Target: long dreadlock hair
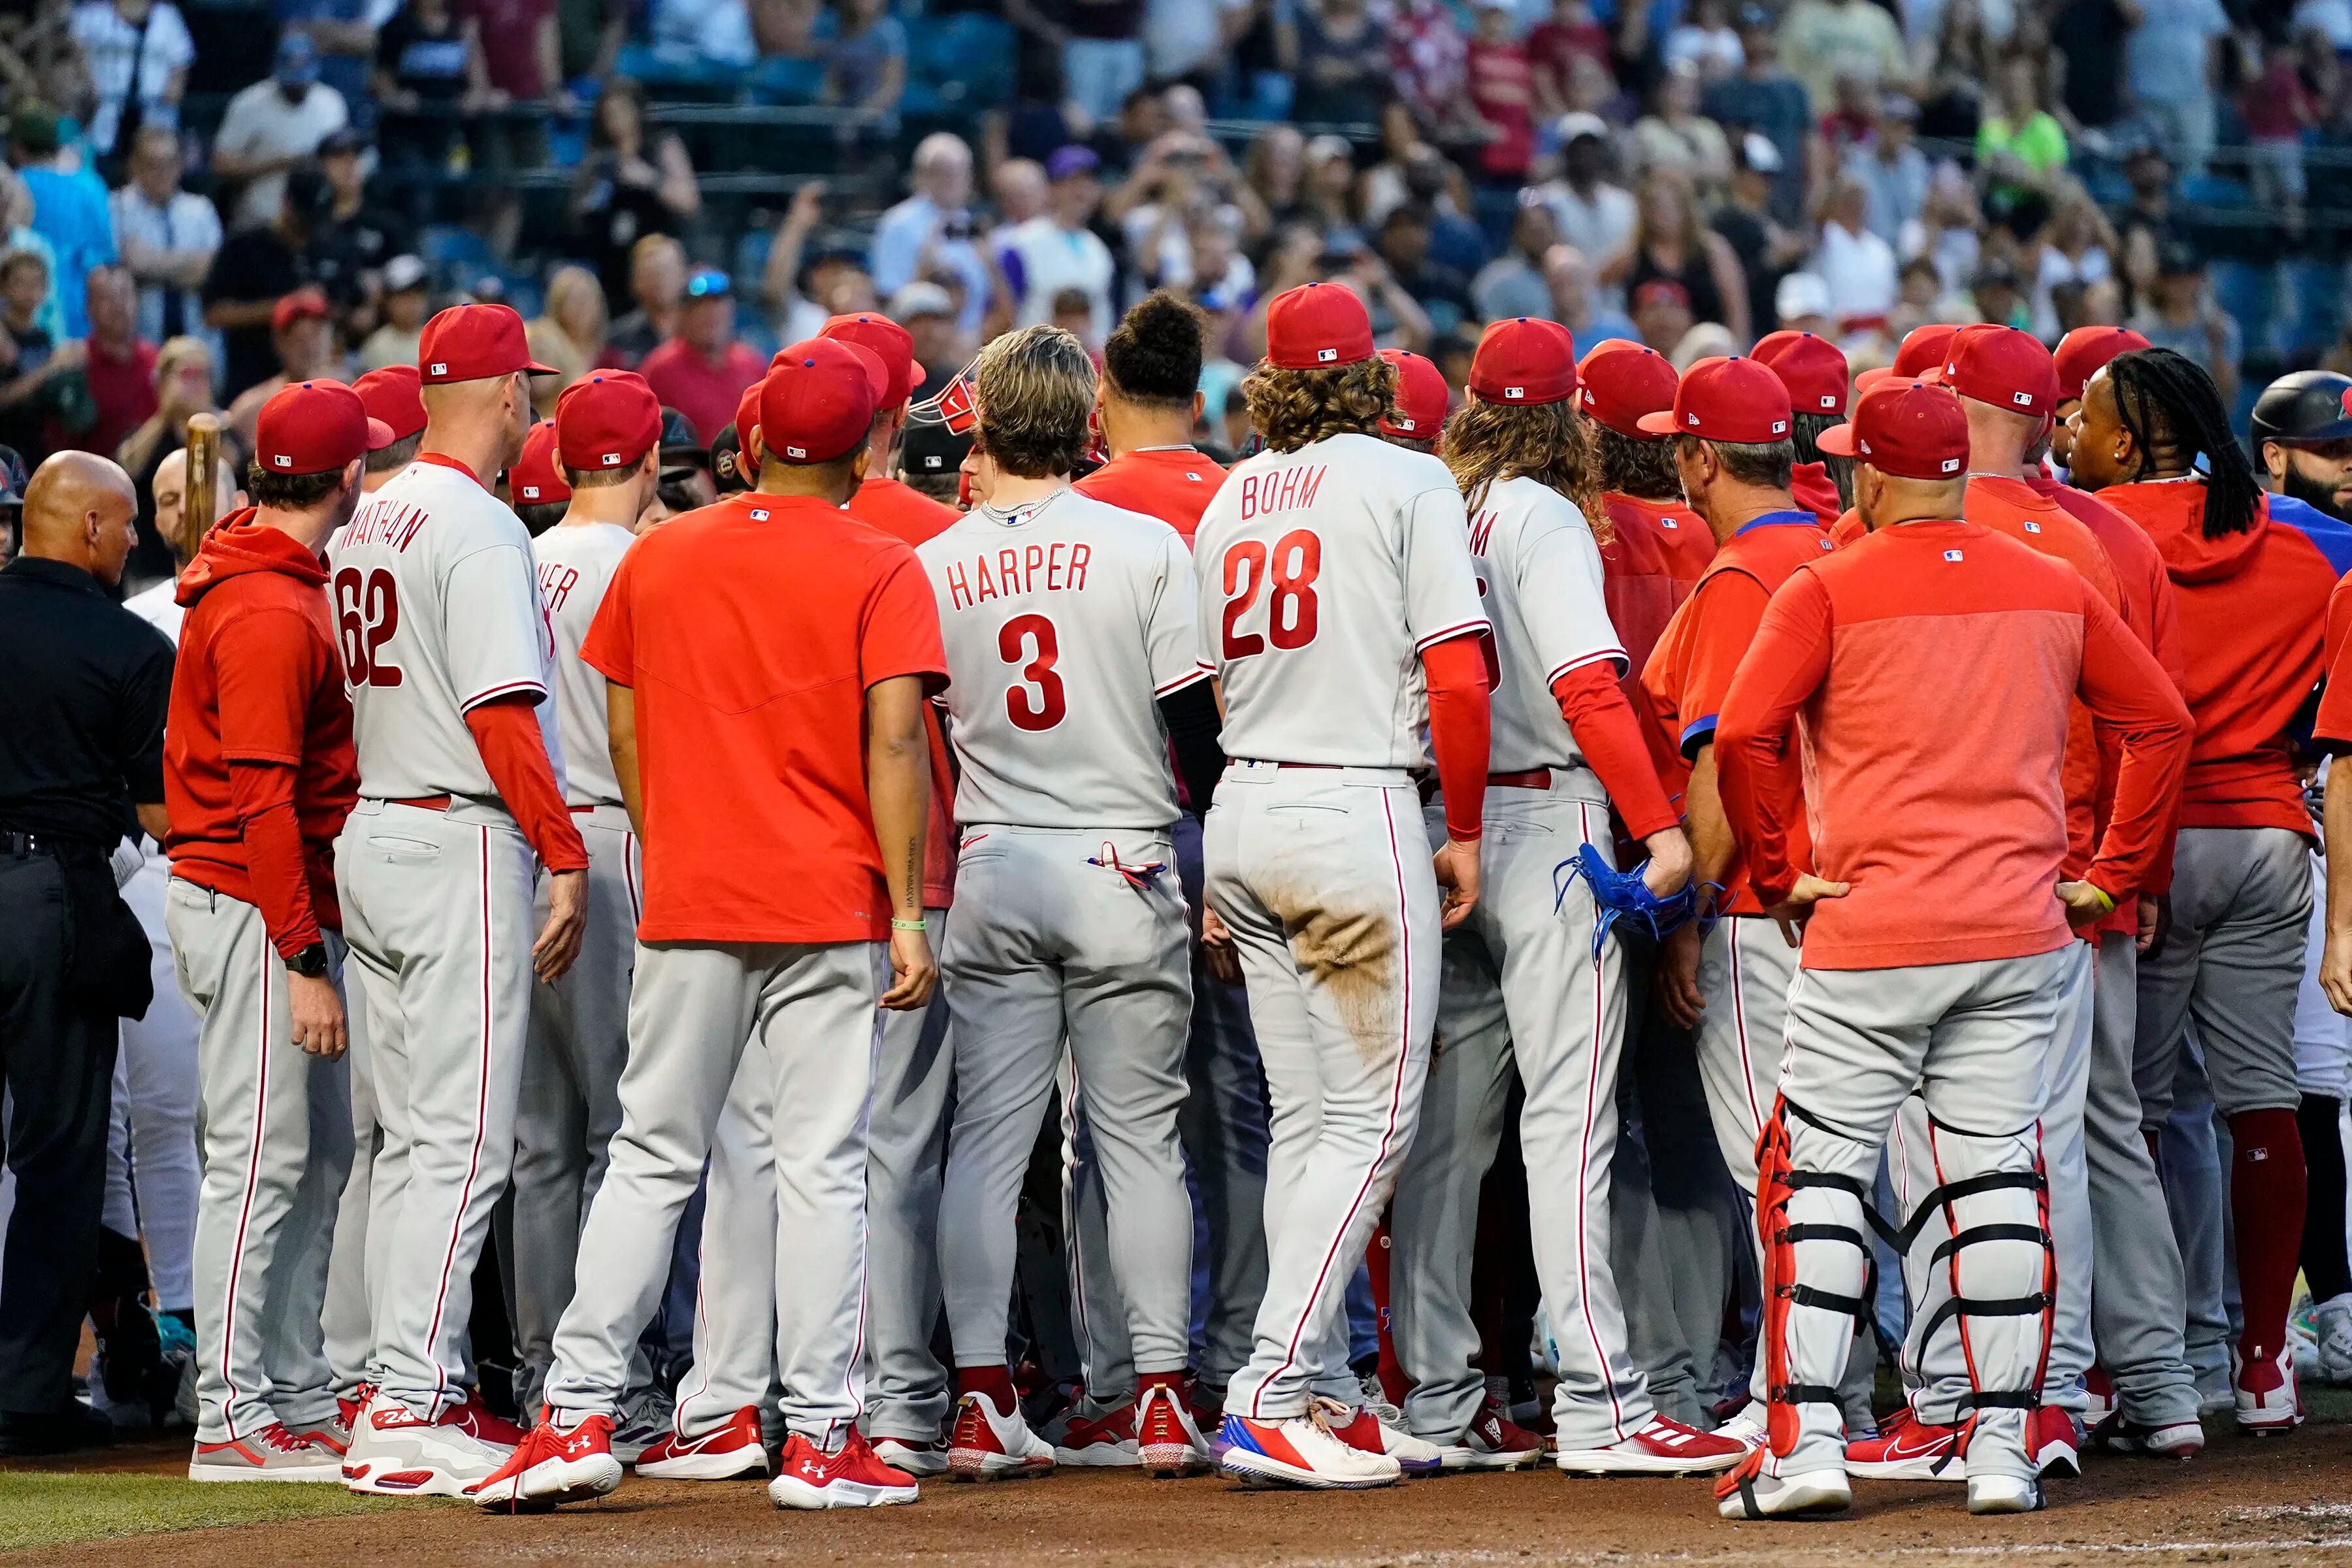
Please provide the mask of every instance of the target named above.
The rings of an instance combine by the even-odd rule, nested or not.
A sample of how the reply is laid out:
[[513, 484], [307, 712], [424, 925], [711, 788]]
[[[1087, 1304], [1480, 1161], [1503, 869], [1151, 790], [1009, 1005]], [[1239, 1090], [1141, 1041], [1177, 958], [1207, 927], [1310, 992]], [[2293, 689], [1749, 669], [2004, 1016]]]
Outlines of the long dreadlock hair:
[[1530, 478], [1572, 501], [1583, 514], [1598, 543], [1607, 546], [1612, 537], [1585, 438], [1585, 423], [1571, 398], [1541, 405], [1494, 404], [1473, 398], [1453, 415], [1444, 426], [1444, 457], [1465, 499], [1466, 510], [1475, 517], [1495, 481], [1514, 477]]
[[2172, 349], [2154, 348], [2126, 353], [2109, 363], [2107, 370], [2120, 421], [2132, 438], [2139, 467], [2136, 479], [2146, 479], [2158, 452], [2165, 452], [2185, 471], [2201, 453], [2207, 463], [2206, 500], [2201, 526], [2209, 540], [2248, 530], [2263, 502], [2263, 492], [2250, 461], [2233, 434], [2215, 382], [2204, 369]]
[[1843, 508], [1853, 509], [1854, 458], [1835, 457], [1819, 450], [1817, 437], [1827, 429], [1844, 421], [1844, 416], [1799, 411], [1793, 415], [1793, 443], [1798, 461], [1822, 463], [1838, 495]]

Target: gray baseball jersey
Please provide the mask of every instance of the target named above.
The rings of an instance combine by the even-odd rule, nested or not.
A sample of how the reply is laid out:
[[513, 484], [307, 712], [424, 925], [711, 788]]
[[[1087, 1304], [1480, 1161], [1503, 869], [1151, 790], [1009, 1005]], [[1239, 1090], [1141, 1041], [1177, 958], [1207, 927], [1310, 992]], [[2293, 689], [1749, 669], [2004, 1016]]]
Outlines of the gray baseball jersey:
[[539, 698], [539, 719], [559, 785], [566, 776], [553, 705], [546, 701], [554, 683], [555, 641], [533, 569], [530, 538], [518, 519], [467, 473], [439, 460], [419, 459], [364, 502], [335, 548], [331, 590], [354, 711], [354, 741], [363, 796], [399, 800], [444, 795], [495, 800], [498, 795], [463, 717], [470, 707], [522, 691]]
[[541, 595], [554, 642], [553, 696], [567, 784], [566, 801], [572, 806], [619, 805], [623, 803], [609, 755], [605, 677], [578, 656], [614, 570], [635, 537], [628, 529], [609, 522], [574, 526], [559, 523], [530, 542]]
[[1422, 765], [1428, 700], [1418, 654], [1434, 643], [1487, 626], [1470, 559], [1462, 496], [1441, 461], [1352, 433], [1249, 459], [1234, 469], [1203, 515], [1193, 541], [1203, 638], [1222, 680], [1226, 710], [1222, 746], [1230, 757], [1339, 766], [1415, 768]]
[[962, 767], [954, 812], [958, 822], [1049, 827], [1165, 828], [1179, 810], [1164, 731], [1154, 700], [1211, 674], [1200, 657], [1190, 565], [1181, 536], [1161, 521], [1066, 489], [1011, 512], [979, 507], [916, 552], [934, 587], [951, 680], [947, 692], [952, 742]]
[[1500, 677], [1491, 694], [1491, 770], [1497, 773], [1581, 767], [1584, 761], [1549, 687], [1560, 676], [1594, 662], [1609, 660], [1622, 675], [1627, 658], [1607, 613], [1602, 593], [1602, 564], [1597, 542], [1580, 510], [1556, 490], [1531, 478], [1510, 478], [1493, 483], [1469, 526], [1469, 541], [1486, 615], [1492, 622]]

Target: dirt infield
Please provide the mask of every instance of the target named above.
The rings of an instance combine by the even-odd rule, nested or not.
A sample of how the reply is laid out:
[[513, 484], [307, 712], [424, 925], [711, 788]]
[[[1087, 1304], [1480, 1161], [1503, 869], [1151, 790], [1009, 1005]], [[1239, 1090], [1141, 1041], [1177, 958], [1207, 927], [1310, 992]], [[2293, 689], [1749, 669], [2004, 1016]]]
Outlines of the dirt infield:
[[487, 1518], [452, 1505], [422, 1503], [367, 1515], [193, 1531], [10, 1554], [10, 1564], [169, 1563], [173, 1568], [252, 1568], [255, 1563], [328, 1563], [338, 1568], [445, 1563], [557, 1564], [772, 1562], [788, 1556], [803, 1563], [1109, 1563], [1120, 1568], [1205, 1568], [1223, 1564], [1396, 1564], [1521, 1562], [1833, 1563], [1951, 1559], [1990, 1562], [2150, 1561], [2280, 1564], [2352, 1561], [2352, 1426], [2315, 1426], [2266, 1445], [2218, 1432], [2215, 1448], [2189, 1465], [2118, 1458], [2095, 1459], [2088, 1477], [2053, 1488], [2053, 1508], [2039, 1515], [1971, 1521], [1952, 1485], [1862, 1482], [1855, 1510], [1841, 1520], [1804, 1524], [1727, 1524], [1717, 1518], [1703, 1482], [1570, 1481], [1555, 1474], [1432, 1479], [1356, 1497], [1244, 1491], [1216, 1479], [1156, 1485], [1127, 1474], [1073, 1472], [1037, 1481], [972, 1487], [929, 1481], [915, 1507], [827, 1515], [781, 1513], [753, 1484], [630, 1483], [604, 1505], [545, 1517]]

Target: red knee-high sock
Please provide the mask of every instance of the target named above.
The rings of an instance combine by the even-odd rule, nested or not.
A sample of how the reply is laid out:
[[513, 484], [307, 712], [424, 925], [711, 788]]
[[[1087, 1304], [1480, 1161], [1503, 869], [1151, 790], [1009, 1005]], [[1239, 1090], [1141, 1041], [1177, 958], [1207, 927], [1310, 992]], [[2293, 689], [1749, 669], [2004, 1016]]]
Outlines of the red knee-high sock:
[[1018, 1397], [1009, 1369], [1004, 1363], [992, 1365], [961, 1367], [957, 1369], [959, 1394], [976, 1393], [987, 1397], [1000, 1415], [1012, 1414]]
[[2241, 1112], [2229, 1118], [2233, 1148], [2230, 1195], [2245, 1326], [2240, 1343], [2241, 1357], [2249, 1363], [2276, 1355], [2283, 1342], [2298, 1262], [2306, 1197], [2306, 1173], [2295, 1113], [2291, 1108]]

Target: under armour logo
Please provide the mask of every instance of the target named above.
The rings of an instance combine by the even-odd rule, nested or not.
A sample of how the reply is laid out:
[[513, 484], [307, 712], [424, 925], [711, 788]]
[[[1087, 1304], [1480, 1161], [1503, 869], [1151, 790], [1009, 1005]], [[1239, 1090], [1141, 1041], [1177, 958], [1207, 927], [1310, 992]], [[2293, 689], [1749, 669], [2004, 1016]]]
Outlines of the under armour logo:
[[802, 1462], [798, 1468], [803, 1476], [813, 1479], [820, 1478], [824, 1475], [824, 1468], [821, 1462], [814, 1459], [808, 1459]]
[[1318, 363], [1329, 363], [1336, 362], [1339, 351], [1335, 348], [1323, 348], [1318, 350], [1317, 356]]

